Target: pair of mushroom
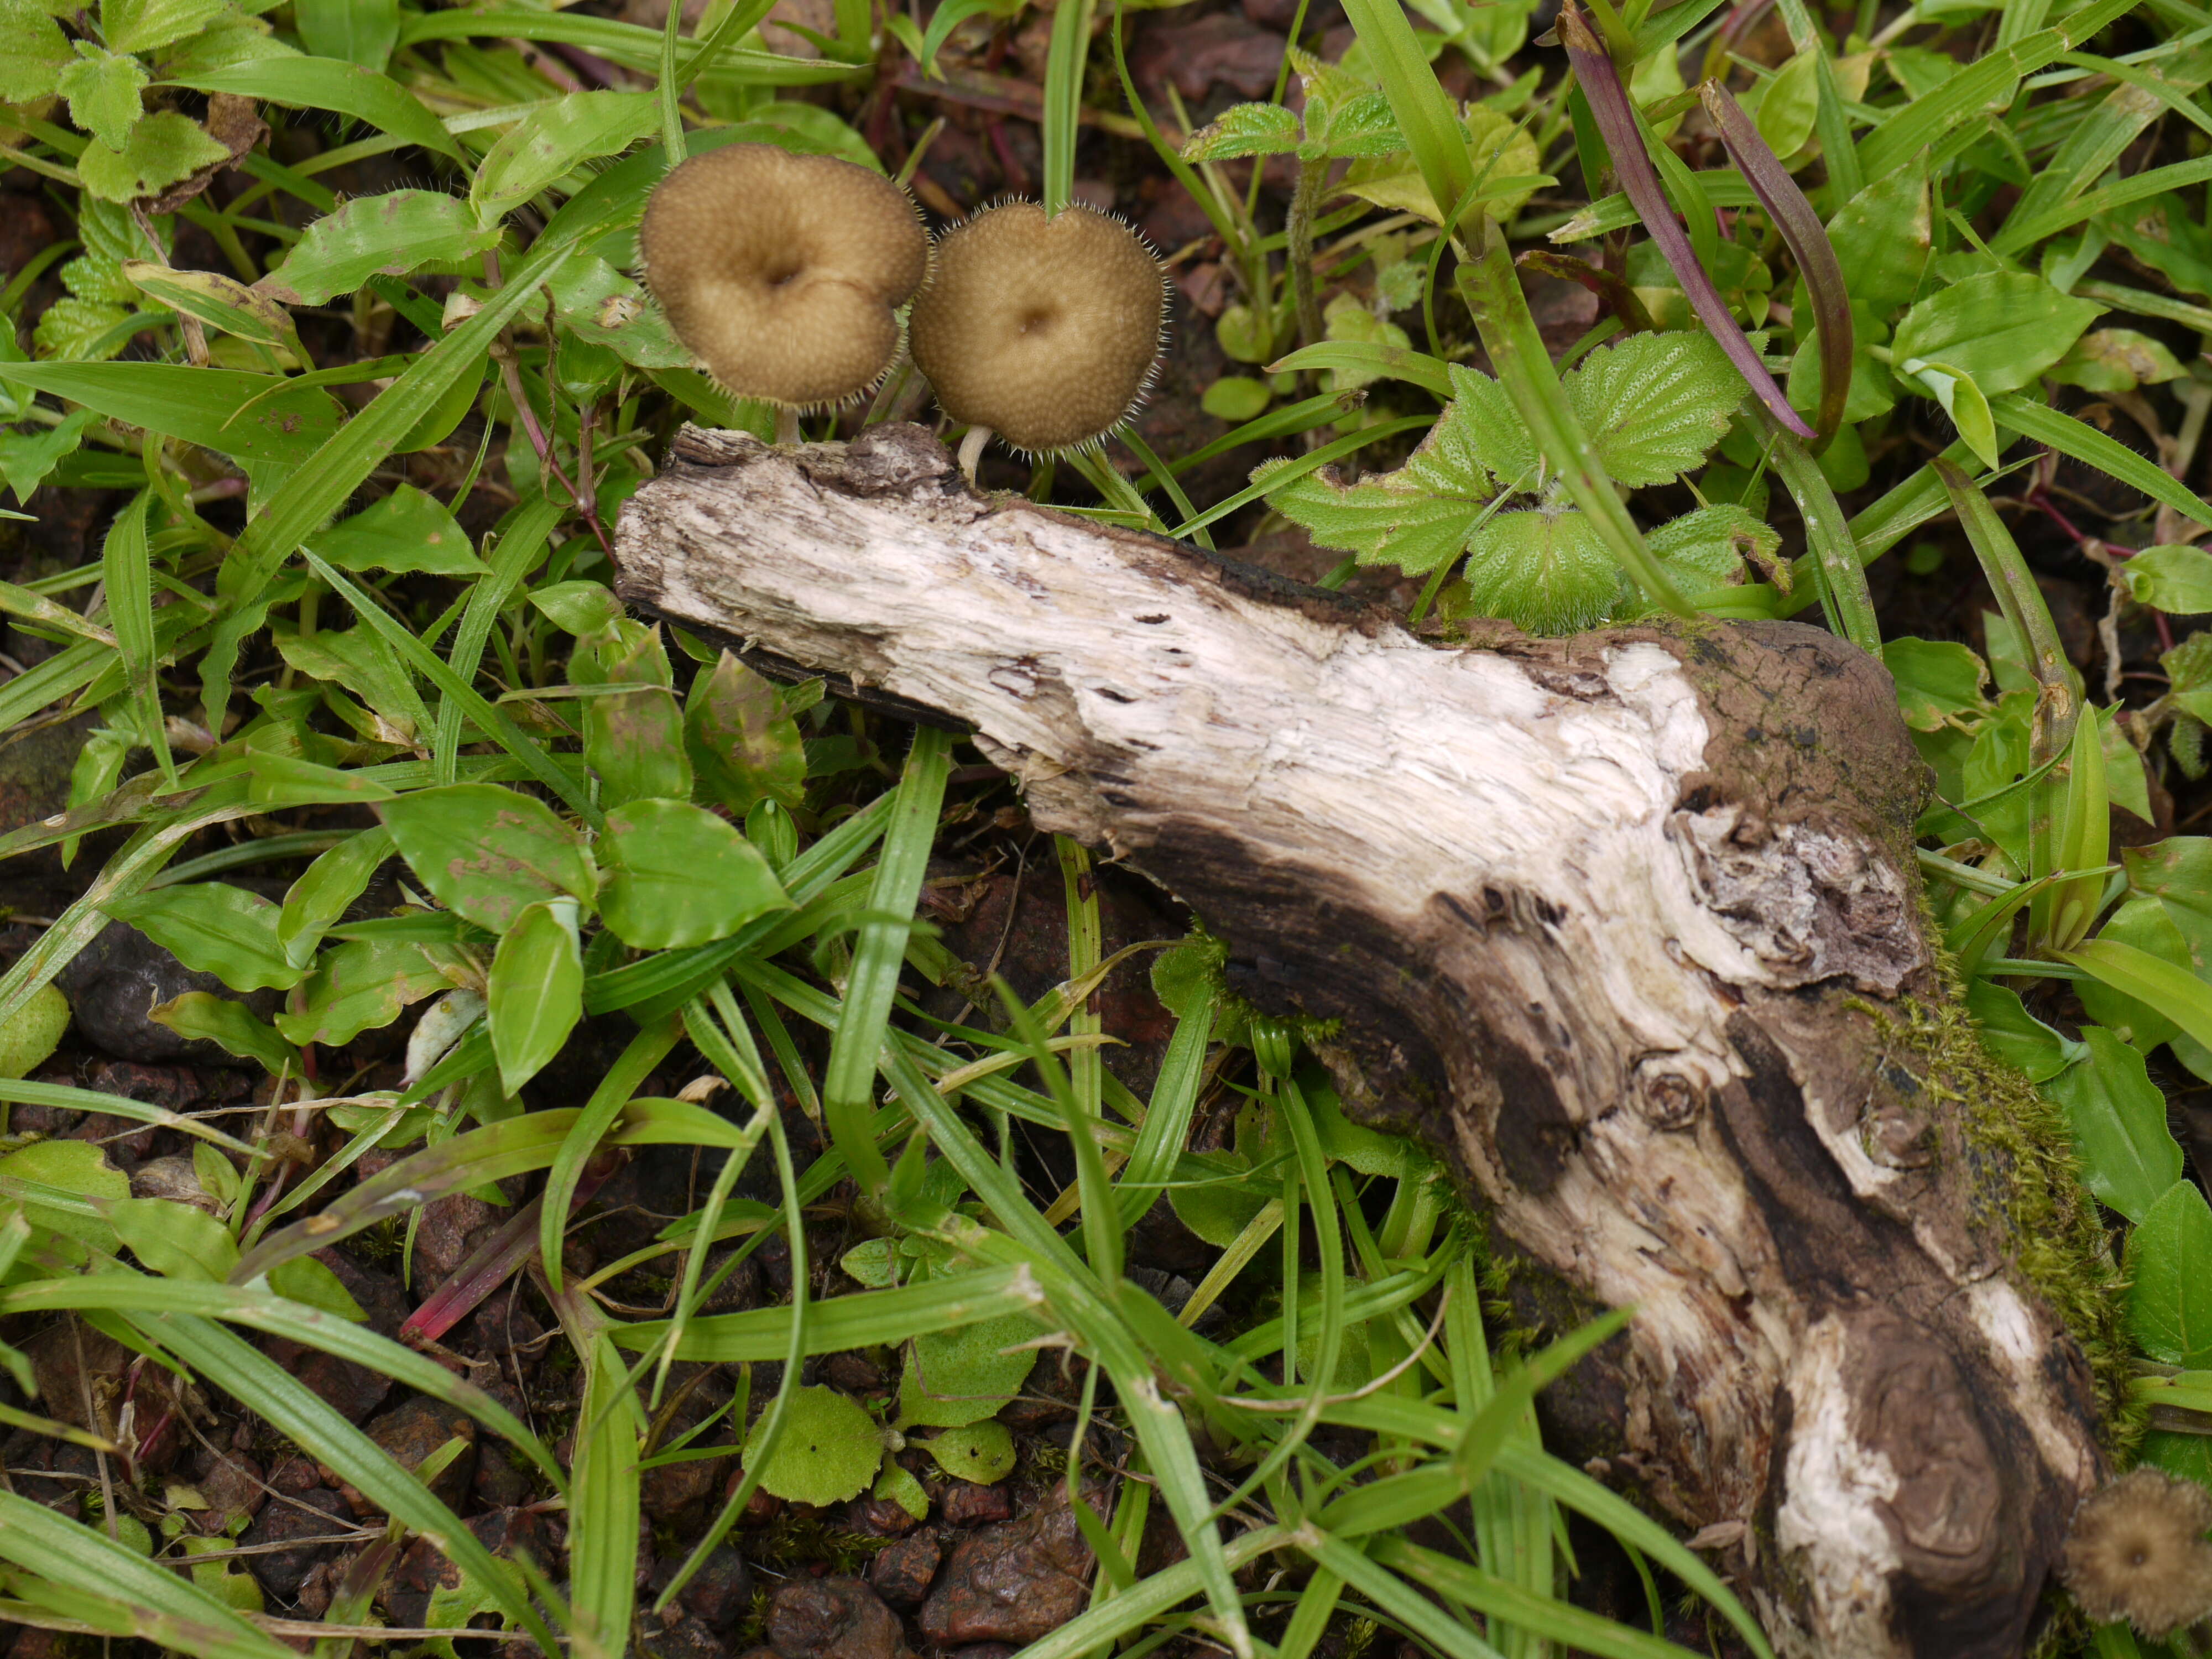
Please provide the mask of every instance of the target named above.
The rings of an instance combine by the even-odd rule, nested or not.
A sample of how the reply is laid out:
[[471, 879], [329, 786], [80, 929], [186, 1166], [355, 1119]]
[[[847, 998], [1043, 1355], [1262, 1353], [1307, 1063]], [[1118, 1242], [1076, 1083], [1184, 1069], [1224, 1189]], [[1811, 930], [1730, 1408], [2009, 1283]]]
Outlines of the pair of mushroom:
[[908, 325], [910, 352], [949, 416], [1032, 453], [1077, 448], [1102, 436], [1133, 412], [1158, 360], [1166, 286], [1159, 264], [1141, 240], [1118, 219], [1077, 204], [1050, 218], [1035, 204], [1014, 201], [975, 214], [932, 246], [912, 201], [898, 185], [853, 162], [742, 143], [687, 160], [662, 179], [649, 202], [639, 240], [645, 278], [678, 337], [728, 392], [794, 410], [836, 404], [875, 386], [891, 365], [900, 344], [896, 307], [913, 299]]

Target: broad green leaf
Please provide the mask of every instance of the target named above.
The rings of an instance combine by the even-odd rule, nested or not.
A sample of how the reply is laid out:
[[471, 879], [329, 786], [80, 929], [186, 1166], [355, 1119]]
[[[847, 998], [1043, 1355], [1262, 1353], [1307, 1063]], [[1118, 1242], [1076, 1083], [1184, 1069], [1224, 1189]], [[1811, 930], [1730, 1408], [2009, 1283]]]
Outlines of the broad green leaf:
[[283, 389], [238, 419], [240, 409], [258, 394], [283, 386], [276, 377], [238, 371], [145, 362], [27, 364], [0, 360], [0, 377], [83, 405], [102, 416], [229, 455], [243, 463], [299, 465], [338, 431], [340, 409], [334, 398], [319, 388]]
[[1778, 157], [1788, 159], [1803, 149], [1812, 136], [1818, 104], [1818, 74], [1820, 55], [1818, 46], [1799, 51], [1762, 88], [1754, 118], [1759, 134]]
[[374, 714], [384, 739], [408, 744], [427, 735], [432, 721], [404, 662], [396, 659], [368, 627], [362, 626], [338, 631], [324, 630], [310, 635], [278, 633], [275, 643], [287, 664], [307, 678], [343, 686], [360, 697]]
[[694, 676], [685, 710], [685, 741], [697, 781], [721, 804], [741, 814], [763, 799], [796, 808], [803, 798], [806, 770], [803, 741], [797, 722], [785, 712], [784, 698], [776, 687], [725, 649], [711, 672]]
[[179, 41], [231, 12], [230, 0], [100, 0], [100, 33], [110, 49], [122, 52], [147, 52]]
[[605, 877], [599, 903], [605, 923], [624, 942], [645, 950], [690, 946], [726, 937], [755, 917], [791, 903], [765, 858], [731, 825], [713, 813], [679, 799], [641, 799], [611, 809], [597, 850]]
[[99, 1206], [130, 1197], [129, 1178], [107, 1162], [103, 1149], [87, 1141], [61, 1139], [34, 1142], [0, 1158], [0, 1196], [21, 1200], [29, 1219], [36, 1225], [100, 1249], [113, 1250], [117, 1237]]
[[276, 1295], [355, 1323], [366, 1323], [369, 1317], [332, 1270], [313, 1256], [300, 1256], [275, 1266], [267, 1274], [269, 1286]]
[[141, 94], [149, 78], [137, 58], [105, 50], [82, 40], [76, 44], [77, 58], [64, 66], [52, 83], [52, 89], [69, 100], [71, 122], [113, 150], [122, 150], [143, 112]]
[[500, 243], [500, 228], [479, 225], [465, 202], [439, 191], [403, 189], [353, 199], [311, 223], [278, 265], [254, 286], [274, 301], [289, 305], [322, 305], [338, 295], [356, 291], [374, 275], [402, 276], [422, 270], [475, 269], [481, 254]]
[[1968, 982], [1965, 999], [1973, 1015], [1978, 1036], [1990, 1051], [2021, 1071], [2032, 1082], [2043, 1084], [2088, 1054], [2086, 1044], [2068, 1038], [2028, 1013], [2017, 993], [1990, 980], [1978, 977]]
[[485, 994], [490, 1035], [503, 1091], [512, 1097], [558, 1053], [582, 1013], [583, 971], [577, 931], [577, 904], [565, 897], [526, 906], [501, 938], [489, 975]]
[[670, 689], [671, 671], [656, 630], [625, 622], [592, 655], [592, 663], [572, 663], [572, 674], [580, 680], [603, 673], [606, 684], [635, 684], [637, 691], [588, 698], [582, 711], [583, 745], [586, 763], [599, 780], [599, 800], [607, 806], [644, 799], [689, 799], [693, 784], [691, 767], [685, 748], [683, 714]]
[[52, 94], [57, 89], [57, 76], [72, 59], [71, 45], [44, 7], [30, 0], [0, 0], [0, 99], [13, 102], [31, 102]]
[[1933, 641], [1903, 635], [1884, 642], [1882, 658], [1895, 683], [1900, 714], [1907, 725], [1916, 731], [1931, 732], [1943, 729], [1949, 719], [1982, 712], [1988, 705], [1983, 690], [1988, 678], [1985, 666], [1969, 647], [1955, 641]]
[[2129, 1330], [2147, 1356], [2160, 1363], [2195, 1370], [2212, 1367], [2212, 1211], [2201, 1190], [2192, 1182], [2179, 1180], [2144, 1213], [2128, 1239], [2125, 1258]]
[[434, 497], [411, 485], [402, 483], [368, 507], [316, 533], [308, 543], [319, 556], [342, 568], [357, 572], [372, 570], [445, 576], [474, 576], [487, 574], [487, 567], [476, 556], [467, 536], [444, 506]]
[[130, 260], [122, 264], [122, 274], [153, 302], [192, 317], [209, 326], [262, 345], [291, 350], [297, 345], [291, 317], [280, 305], [253, 289], [219, 272], [176, 270], [150, 261]]
[[460, 784], [412, 793], [379, 805], [380, 815], [400, 854], [442, 904], [479, 926], [501, 933], [526, 906], [564, 894], [588, 902], [597, 886], [590, 860], [576, 832], [539, 802], [513, 789], [487, 784]]
[[231, 1054], [256, 1060], [271, 1075], [302, 1076], [303, 1070], [298, 1053], [276, 1030], [239, 1001], [204, 992], [188, 992], [149, 1010], [149, 1018], [189, 1040], [212, 1040]]
[[1995, 469], [2001, 453], [1988, 399], [1974, 379], [1951, 364], [1900, 356], [1895, 362], [1899, 373], [1939, 403], [1957, 428], [1961, 441], [1984, 467]]
[[[2097, 937], [2106, 942], [2126, 945], [2176, 967], [2185, 976], [2193, 968], [2189, 944], [2166, 907], [2153, 895], [2136, 894], [2125, 900], [2104, 922]], [[2085, 980], [2076, 987], [2081, 1001], [2090, 1017], [2145, 1054], [2174, 1036], [2180, 1025], [2158, 1006], [2097, 980]]]
[[1196, 162], [1290, 153], [1297, 149], [1303, 135], [1298, 116], [1278, 104], [1249, 103], [1233, 106], [1192, 136], [1182, 145], [1182, 160]]
[[277, 1030], [292, 1042], [343, 1046], [362, 1030], [389, 1025], [406, 1006], [461, 983], [465, 964], [450, 950], [405, 940], [365, 939], [346, 943], [324, 954], [295, 999], [298, 1012], [289, 1011], [276, 1017]]
[[958, 1428], [989, 1419], [1019, 1391], [1036, 1361], [1036, 1350], [1018, 1346], [1032, 1341], [1039, 1334], [1036, 1322], [1023, 1314], [1011, 1314], [916, 1336], [909, 1350], [901, 1375], [897, 1417], [901, 1424]]
[[623, 618], [625, 611], [621, 600], [602, 583], [580, 580], [553, 584], [532, 592], [530, 603], [564, 631], [582, 639], [597, 635]]
[[298, 982], [302, 972], [288, 963], [277, 939], [278, 906], [256, 894], [222, 882], [177, 884], [112, 902], [103, 907], [111, 916], [132, 925], [193, 970], [215, 974], [233, 989], [287, 988]]
[[325, 929], [338, 920], [366, 888], [379, 866], [396, 850], [388, 831], [380, 828], [360, 832], [319, 855], [292, 885], [283, 901], [277, 927], [278, 940], [288, 962], [297, 968], [307, 966]]
[[2165, 1097], [2148, 1078], [2142, 1055], [2100, 1025], [2081, 1030], [2089, 1056], [2045, 1082], [2044, 1091], [2064, 1110], [2088, 1188], [2103, 1203], [2137, 1222], [2182, 1175], [2183, 1154], [2166, 1126]]
[[587, 161], [622, 153], [659, 125], [659, 100], [654, 94], [596, 90], [574, 93], [532, 112], [503, 135], [478, 164], [469, 199], [481, 223], [490, 224], [524, 204]]
[[580, 257], [569, 262], [550, 287], [559, 321], [579, 339], [610, 349], [624, 362], [642, 368], [681, 369], [691, 367], [694, 355], [676, 338], [664, 314], [637, 284], [602, 258]]
[[[799, 1388], [791, 1397], [779, 1441], [761, 1474], [760, 1486], [776, 1497], [822, 1506], [845, 1501], [867, 1487], [884, 1454], [880, 1431], [864, 1409], [847, 1395], [824, 1386]], [[748, 1460], [759, 1454], [760, 1428], [757, 1425], [745, 1448]]]
[[125, 1198], [106, 1205], [107, 1217], [120, 1240], [147, 1268], [165, 1277], [220, 1283], [237, 1263], [238, 1246], [227, 1228], [215, 1217], [191, 1205], [169, 1200]]
[[1729, 421], [1746, 394], [1743, 383], [1717, 343], [1702, 331], [1637, 334], [1594, 351], [1563, 378], [1570, 402], [1605, 468], [1617, 483], [1634, 487], [1662, 483], [1702, 462], [1725, 432]]
[[21, 1079], [46, 1061], [58, 1047], [71, 1019], [71, 1010], [62, 991], [50, 984], [44, 986], [0, 1030], [0, 1079]]
[[464, 153], [440, 121], [404, 87], [372, 69], [326, 58], [301, 56], [271, 58], [173, 71], [172, 82], [206, 93], [228, 93], [294, 106], [321, 109], [358, 118], [400, 141], [461, 160]]
[[2170, 349], [2160, 341], [2134, 330], [2106, 327], [2084, 333], [2048, 374], [2051, 380], [2100, 392], [2128, 392], [2145, 384], [2161, 384], [2177, 378], [2184, 372]]
[[2125, 848], [2121, 854], [2132, 891], [2155, 896], [2162, 902], [2190, 945], [2191, 965], [2200, 975], [2212, 970], [2212, 838], [2175, 836], [2147, 847]]
[[151, 491], [140, 491], [114, 520], [102, 545], [102, 574], [106, 586], [109, 617], [141, 737], [148, 740], [165, 780], [173, 787], [177, 775], [167, 738], [157, 675], [161, 652], [152, 607], [152, 574], [148, 538], [148, 516]]
[[2116, 580], [2136, 602], [2172, 614], [2198, 614], [2212, 611], [2212, 553], [2186, 544], [2163, 544], [2143, 549], [2116, 568]]
[[1478, 531], [1471, 540], [1465, 572], [1467, 605], [1474, 615], [1504, 617], [1532, 634], [1565, 635], [1597, 624], [1634, 591], [1585, 515], [1577, 507], [1544, 508], [1500, 513]]
[[1000, 1480], [1013, 1472], [1017, 1457], [1011, 1431], [1002, 1424], [987, 1419], [968, 1425], [948, 1429], [921, 1443], [945, 1474], [956, 1479], [985, 1486]]
[[380, 73], [384, 70], [398, 36], [399, 0], [295, 0], [294, 15], [301, 39], [310, 52], [322, 58], [343, 60]]
[[2027, 386], [2065, 355], [2104, 307], [2061, 292], [2040, 276], [1995, 270], [1954, 283], [1918, 301], [1897, 325], [1891, 348], [1900, 365], [1909, 359], [1936, 363], [1971, 379], [1986, 398]]
[[125, 145], [115, 149], [94, 138], [77, 159], [77, 173], [86, 191], [97, 198], [115, 202], [126, 202], [151, 196], [201, 170], [229, 160], [230, 151], [191, 118], [170, 110], [144, 114], [131, 129]]
[[[2105, 984], [2142, 1003], [2201, 1044], [2212, 1047], [2212, 987], [2187, 969], [2131, 944], [2101, 935], [2057, 953], [2062, 958], [2087, 970]], [[2181, 943], [2177, 929], [2172, 942]]]

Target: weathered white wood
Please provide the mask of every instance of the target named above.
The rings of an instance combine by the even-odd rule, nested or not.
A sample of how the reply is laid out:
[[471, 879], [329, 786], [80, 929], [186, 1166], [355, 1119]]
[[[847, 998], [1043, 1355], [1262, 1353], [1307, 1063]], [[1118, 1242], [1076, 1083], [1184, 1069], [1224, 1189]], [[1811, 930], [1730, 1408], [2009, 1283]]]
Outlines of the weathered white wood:
[[1972, 1127], [1888, 1048], [1865, 1008], [1936, 995], [1905, 832], [1919, 775], [1879, 670], [1824, 635], [1782, 624], [1681, 635], [1647, 629], [1443, 650], [1354, 605], [1150, 538], [969, 492], [920, 428], [884, 428], [855, 444], [774, 451], [742, 434], [685, 432], [667, 471], [624, 509], [619, 548], [623, 595], [661, 614], [957, 720], [1023, 787], [1037, 823], [1108, 849], [1175, 890], [1231, 943], [1234, 982], [1258, 1003], [1346, 1022], [1330, 1057], [1355, 1110], [1420, 1133], [1450, 1153], [1502, 1238], [1595, 1304], [1634, 1306], [1603, 1463], [1694, 1528], [1743, 1523], [1729, 1559], [1784, 1649], [1799, 1656], [2015, 1653], [2075, 1501], [2100, 1472], [2085, 1364], [2053, 1314], [2013, 1267], [2007, 1222], [1963, 1175]]

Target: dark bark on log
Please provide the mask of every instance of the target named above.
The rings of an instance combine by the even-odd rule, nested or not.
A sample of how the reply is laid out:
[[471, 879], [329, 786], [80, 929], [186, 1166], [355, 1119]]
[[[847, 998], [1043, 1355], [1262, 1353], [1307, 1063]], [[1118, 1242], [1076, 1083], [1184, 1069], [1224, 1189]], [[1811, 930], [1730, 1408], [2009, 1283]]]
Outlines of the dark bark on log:
[[1381, 614], [1165, 541], [970, 492], [921, 428], [884, 428], [851, 446], [773, 451], [743, 435], [689, 431], [622, 517], [621, 592], [646, 609], [960, 725], [1024, 786], [1036, 822], [1112, 852], [1188, 902], [1231, 945], [1233, 982], [1261, 1006], [1344, 1022], [1329, 1060], [1356, 1114], [1416, 1133], [1448, 1154], [1498, 1234], [1595, 1303], [1638, 1308], [1619, 1366], [1613, 1468], [1691, 1528], [1742, 1529], [1724, 1559], [1787, 1654], [1984, 1659], [2021, 1651], [2075, 1501], [2102, 1476], [2093, 1386], [2081, 1350], [2021, 1269], [2005, 1154], [1977, 1127], [1983, 1095], [2017, 1087], [1970, 1042], [1930, 1051], [1947, 1000], [1923, 931], [1909, 827], [1925, 785], [1881, 667], [1824, 633], [1790, 624], [1617, 629], [1559, 641], [1499, 632], [1480, 649], [1425, 645]]

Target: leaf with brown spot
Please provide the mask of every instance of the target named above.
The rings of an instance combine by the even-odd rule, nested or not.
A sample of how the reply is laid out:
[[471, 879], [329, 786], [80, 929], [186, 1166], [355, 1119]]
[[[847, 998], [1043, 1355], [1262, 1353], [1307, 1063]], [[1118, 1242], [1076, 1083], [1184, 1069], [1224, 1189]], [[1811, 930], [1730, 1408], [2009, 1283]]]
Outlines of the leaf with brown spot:
[[565, 893], [589, 904], [596, 890], [596, 874], [579, 835], [542, 803], [512, 788], [486, 784], [465, 784], [413, 793], [379, 805], [380, 813], [402, 856], [439, 902], [474, 924], [503, 933], [526, 907]]

